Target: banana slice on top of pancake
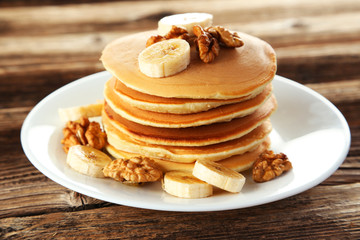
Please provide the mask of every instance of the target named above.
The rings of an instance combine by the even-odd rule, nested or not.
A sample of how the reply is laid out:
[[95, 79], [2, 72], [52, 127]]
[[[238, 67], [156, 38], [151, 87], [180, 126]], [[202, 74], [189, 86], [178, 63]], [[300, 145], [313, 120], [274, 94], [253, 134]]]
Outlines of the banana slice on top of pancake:
[[180, 39], [171, 39], [158, 42], [148, 47], [142, 51], [139, 55], [138, 59], [140, 71], [147, 76], [156, 78], [167, 77], [175, 74], [184, 70], [189, 65], [190, 61], [190, 46], [188, 42], [184, 40]]

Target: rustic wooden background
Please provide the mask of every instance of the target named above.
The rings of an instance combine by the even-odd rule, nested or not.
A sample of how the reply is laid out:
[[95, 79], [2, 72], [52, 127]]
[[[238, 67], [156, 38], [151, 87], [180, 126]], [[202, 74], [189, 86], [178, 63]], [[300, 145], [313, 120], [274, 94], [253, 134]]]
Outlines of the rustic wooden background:
[[[223, 1], [219, 0], [205, 1], [118, 1], [2, 0], [0, 4], [0, 211], [0, 239], [48, 239], [139, 238], [156, 239], [161, 238], [180, 239], [199, 238], [225, 239], [360, 239], [360, 29], [360, 0], [311, 0], [293, 1], [279, 0]], [[81, 77], [104, 70], [98, 59], [102, 49], [111, 40], [130, 33], [156, 28], [159, 19], [167, 14], [197, 11], [214, 13], [215, 23], [255, 35], [269, 42], [276, 50], [278, 57], [278, 74], [300, 82], [321, 93], [336, 105], [345, 116], [350, 126], [352, 137], [351, 149], [345, 161], [335, 173], [321, 184], [305, 192], [283, 200], [260, 206], [244, 209], [216, 212], [190, 213], [155, 211], [115, 205], [81, 195], [63, 187], [47, 178], [30, 163], [22, 151], [19, 135], [22, 123], [29, 111], [43, 98], [58, 88]]]

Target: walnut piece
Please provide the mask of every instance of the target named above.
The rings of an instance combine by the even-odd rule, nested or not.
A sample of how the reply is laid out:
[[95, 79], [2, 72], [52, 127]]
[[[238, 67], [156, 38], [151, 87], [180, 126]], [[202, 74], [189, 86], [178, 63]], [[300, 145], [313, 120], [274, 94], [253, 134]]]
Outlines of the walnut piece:
[[166, 39], [172, 39], [176, 38], [186, 40], [188, 40], [190, 36], [185, 28], [175, 26], [174, 24], [171, 29], [165, 36]]
[[263, 152], [255, 162], [253, 166], [252, 177], [253, 175], [253, 180], [256, 182], [265, 182], [273, 179], [278, 176], [279, 176], [284, 172], [289, 170], [292, 168], [292, 164], [284, 153], [274, 154], [274, 152], [270, 150], [267, 150]]
[[148, 47], [158, 42], [166, 40], [167, 39], [163, 36], [159, 35], [154, 35], [156, 36], [152, 36], [147, 40], [146, 45], [146, 47]]
[[236, 32], [231, 32], [227, 29], [221, 26], [212, 26], [205, 29], [205, 31], [209, 33], [215, 38], [219, 41], [220, 44], [226, 47], [232, 47], [230, 48], [240, 47], [244, 45], [244, 43], [241, 39]]
[[158, 35], [152, 36], [148, 39], [146, 43], [146, 47], [148, 47], [153, 44], [158, 42], [170, 39], [175, 39], [175, 38], [179, 39], [188, 40], [190, 36], [185, 28], [179, 27], [173, 25], [170, 31], [164, 36]]
[[63, 145], [63, 150], [67, 153], [70, 147], [76, 145], [87, 145], [95, 148], [100, 150], [105, 146], [106, 142], [106, 133], [101, 130], [99, 123], [95, 122], [91, 122], [86, 118], [83, 117], [76, 121], [68, 121], [63, 131], [64, 138], [60, 141]]
[[85, 133], [85, 137], [87, 141], [87, 144], [92, 147], [100, 150], [101, 149], [105, 146], [106, 142], [106, 133], [102, 131], [101, 127], [100, 129], [100, 124], [96, 122], [90, 122], [90, 123]]
[[128, 159], [117, 159], [113, 161], [103, 168], [103, 172], [105, 177], [109, 177], [114, 179], [118, 181], [124, 182], [126, 181], [134, 183], [147, 182], [151, 182], [159, 180], [162, 176], [162, 172], [153, 160], [143, 157], [133, 157]]
[[195, 41], [196, 47], [199, 52], [200, 59], [204, 62], [207, 63], [214, 61], [215, 57], [219, 56], [220, 47], [217, 39], [213, 37], [210, 33], [206, 32], [200, 25], [196, 25], [193, 27], [193, 31], [196, 37]]

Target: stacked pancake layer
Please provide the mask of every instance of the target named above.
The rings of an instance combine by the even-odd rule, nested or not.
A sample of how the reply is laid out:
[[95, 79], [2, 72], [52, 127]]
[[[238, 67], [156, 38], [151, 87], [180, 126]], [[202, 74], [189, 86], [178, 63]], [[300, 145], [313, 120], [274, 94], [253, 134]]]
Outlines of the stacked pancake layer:
[[214, 63], [208, 64], [202, 63], [198, 57], [195, 49], [191, 50], [191, 62], [187, 69], [173, 76], [162, 78], [150, 78], [140, 73], [136, 60], [138, 55], [143, 49], [147, 39], [154, 32], [145, 32], [118, 39], [106, 47], [101, 58], [105, 68], [114, 75], [105, 85], [104, 92], [105, 102], [103, 114], [103, 124], [108, 137], [108, 145], [107, 149], [114, 157], [127, 157], [135, 155], [140, 155], [154, 159], [164, 171], [175, 170], [191, 170], [195, 161], [201, 159], [218, 162], [237, 171], [242, 171], [249, 168], [258, 155], [268, 147], [270, 143], [268, 138], [271, 128], [270, 116], [276, 110], [277, 104], [272, 92], [271, 82], [275, 74], [276, 68], [275, 54], [271, 47], [266, 43], [257, 38], [245, 34], [239, 33], [245, 43], [243, 47], [238, 49], [226, 49]]

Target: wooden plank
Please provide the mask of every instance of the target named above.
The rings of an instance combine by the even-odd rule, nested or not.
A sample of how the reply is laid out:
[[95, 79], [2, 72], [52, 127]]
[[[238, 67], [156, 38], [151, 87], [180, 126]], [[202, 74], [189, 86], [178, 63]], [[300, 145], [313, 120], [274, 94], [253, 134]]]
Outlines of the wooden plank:
[[335, 105], [342, 113], [347, 120], [349, 125], [352, 127], [359, 126], [360, 124], [360, 114], [359, 110], [360, 100], [360, 82], [359, 78], [354, 80], [348, 80], [342, 81], [312, 84], [305, 84], [325, 97]]
[[5, 152], [0, 161], [0, 186], [1, 190], [0, 197], [0, 219], [12, 216], [22, 216], [42, 214], [50, 212], [65, 211], [70, 211], [105, 206], [109, 204], [99, 200], [84, 196], [65, 188], [49, 179], [34, 167], [21, 152], [22, 149], [1, 147]]
[[[26, 0], [2, 0], [0, 3], [0, 7], [13, 7], [28, 6], [26, 7], [33, 6], [37, 6], [56, 5], [62, 5], [74, 3], [74, 1], [72, 0], [30, 0], [32, 1]], [[77, 0], [76, 3], [79, 4], [88, 3], [103, 2], [120, 1], [118, 0]]]
[[[316, 55], [320, 44], [328, 43], [343, 44], [343, 42], [348, 42], [354, 46], [359, 44], [353, 41], [360, 41], [360, 25], [352, 24], [351, 23], [360, 21], [360, 11], [353, 13], [346, 13], [327, 16], [317, 16], [297, 18], [291, 18], [269, 21], [264, 21], [253, 23], [225, 23], [225, 25], [234, 30], [241, 31], [263, 38], [279, 51], [283, 51], [287, 53], [286, 57], [293, 56], [309, 56], [303, 48], [308, 44], [313, 44], [312, 48], [309, 49], [310, 53]], [[83, 33], [79, 32], [75, 33], [68, 32], [64, 34], [31, 36], [17, 36], [14, 42], [14, 36], [9, 37], [5, 35], [0, 37], [0, 44], [3, 48], [0, 54], [4, 56], [36, 55], [53, 54], [63, 54], [68, 53], [79, 54], [100, 53], [104, 46], [112, 40], [118, 37], [140, 31], [142, 31], [140, 23], [131, 29], [121, 29], [117, 31], [97, 31], [93, 33]], [[335, 48], [339, 52], [343, 51], [335, 45], [324, 45], [329, 50]], [[296, 52], [286, 51], [287, 47], [292, 48], [299, 45]], [[358, 49], [354, 49], [352, 53], [358, 53]], [[156, 20], [153, 27], [147, 29], [155, 29]]]
[[335, 105], [341, 112], [344, 116], [348, 123], [351, 127], [359, 126], [360, 123], [359, 118], [360, 113], [359, 112], [359, 106], [360, 102], [358, 101], [356, 102], [342, 103], [338, 103]]
[[108, 238], [137, 239], [141, 238], [152, 239], [167, 238], [171, 239], [178, 238], [184, 239], [191, 238], [225, 238], [258, 239], [265, 238], [288, 239], [311, 238], [315, 236], [319, 239], [331, 238], [338, 239], [356, 239], [360, 231], [359, 205], [360, 195], [353, 192], [360, 192], [360, 183], [332, 186], [319, 186], [296, 196], [272, 203], [251, 208], [217, 212], [187, 213], [146, 210], [114, 205], [102, 208], [71, 212], [56, 212], [18, 218], [6, 218], [0, 219], [0, 237], [5, 238], [70, 238], [74, 239], [81, 238]]
[[84, 32], [108, 29], [116, 29], [129, 22], [141, 23], [145, 19], [152, 19], [157, 20], [161, 17], [170, 13], [189, 12], [208, 12], [213, 13], [217, 24], [233, 21], [237, 22], [266, 21], [270, 19], [291, 18], [308, 15], [324, 15], [342, 12], [350, 12], [359, 10], [360, 6], [359, 2], [355, 0], [345, 0], [340, 2], [335, 0], [323, 1], [313, 1], [309, 0], [289, 2], [285, 0], [280, 1], [270, 1], [256, 0], [248, 2], [233, 0], [228, 0], [225, 4], [221, 1], [202, 1], [143, 1], [100, 3], [76, 5], [33, 7], [5, 8], [0, 10], [1, 19], [3, 23], [0, 32], [7, 34], [29, 35], [61, 33], [66, 32]]
[[306, 86], [316, 91], [325, 97], [332, 102], [336, 104], [337, 103], [346, 103], [360, 101], [360, 79], [356, 79], [358, 80], [354, 80], [340, 81], [334, 82], [320, 83], [306, 84]]
[[327, 15], [323, 15], [321, 14], [313, 16], [312, 15], [308, 16], [304, 15], [296, 17], [292, 17], [262, 21], [244, 23], [240, 24], [235, 22], [226, 24], [230, 28], [238, 31], [242, 31], [262, 38], [271, 43], [273, 47], [280, 48], [289, 46], [292, 47], [298, 45], [314, 44], [315, 42], [318, 46], [326, 43], [349, 42], [359, 40], [360, 27], [359, 24], [352, 24], [360, 21], [359, 11], [340, 12]]

